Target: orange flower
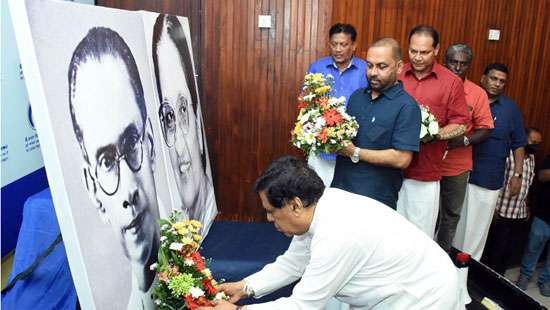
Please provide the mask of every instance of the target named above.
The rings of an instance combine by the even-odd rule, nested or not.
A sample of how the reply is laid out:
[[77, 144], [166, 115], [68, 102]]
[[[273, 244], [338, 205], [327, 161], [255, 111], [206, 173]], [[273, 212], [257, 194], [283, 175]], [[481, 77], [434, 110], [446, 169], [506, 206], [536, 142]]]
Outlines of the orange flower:
[[198, 270], [201, 271], [205, 269], [205, 263], [203, 257], [196, 251], [190, 254], [191, 258], [194, 262]]
[[214, 296], [217, 294], [217, 290], [212, 283], [213, 282], [209, 279], [203, 279], [202, 282], [203, 286], [206, 291], [208, 295]]
[[158, 275], [160, 281], [162, 281], [166, 283], [170, 283], [169, 282], [168, 274], [165, 272], [160, 272]]
[[343, 119], [342, 115], [340, 114], [335, 110], [328, 110], [330, 111], [325, 111], [323, 114], [323, 118], [324, 118], [328, 126], [333, 126], [341, 122]]
[[327, 135], [327, 128], [325, 127], [319, 135], [320, 140], [321, 138], [322, 143], [326, 143], [328, 138]]

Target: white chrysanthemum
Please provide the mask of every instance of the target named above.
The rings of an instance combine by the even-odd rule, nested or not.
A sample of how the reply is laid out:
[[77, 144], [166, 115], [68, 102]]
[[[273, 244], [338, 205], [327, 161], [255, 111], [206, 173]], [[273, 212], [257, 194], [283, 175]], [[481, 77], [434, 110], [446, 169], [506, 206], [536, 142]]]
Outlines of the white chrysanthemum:
[[157, 267], [157, 263], [154, 263], [150, 265], [150, 269], [151, 271], [155, 271]]
[[193, 298], [198, 298], [202, 296], [204, 296], [204, 291], [202, 289], [195, 287], [191, 287], [189, 290], [189, 292]]
[[184, 245], [182, 243], [178, 243], [174, 242], [170, 244], [169, 249], [172, 250], [181, 251], [181, 249], [182, 249]]
[[163, 242], [167, 240], [167, 237], [165, 236], [161, 236], [160, 241], [161, 242]]

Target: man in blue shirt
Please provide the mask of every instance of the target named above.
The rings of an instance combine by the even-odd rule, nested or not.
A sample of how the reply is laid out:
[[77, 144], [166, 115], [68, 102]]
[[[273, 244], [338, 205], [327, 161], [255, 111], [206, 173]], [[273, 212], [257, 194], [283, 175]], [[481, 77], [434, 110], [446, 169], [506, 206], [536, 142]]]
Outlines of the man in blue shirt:
[[413, 152], [418, 152], [421, 115], [420, 108], [412, 97], [405, 92], [401, 82], [396, 79], [403, 66], [400, 48], [398, 42], [390, 38], [384, 38], [374, 43], [369, 49], [367, 55], [367, 74], [369, 87], [359, 89], [352, 94], [347, 109], [348, 113], [356, 118], [359, 124], [359, 134], [341, 150], [337, 158], [335, 171], [332, 187], [338, 188], [375, 199], [395, 209], [400, 188], [403, 180], [402, 169], [406, 168], [412, 160]]
[[504, 64], [495, 63], [487, 66], [481, 79], [481, 84], [488, 96], [494, 123], [494, 127], [489, 137], [483, 142], [473, 146], [473, 168], [466, 191], [464, 203], [453, 244], [457, 248], [469, 254], [476, 260], [480, 260], [487, 238], [488, 232], [500, 190], [504, 184], [504, 179], [506, 159], [512, 149], [514, 156], [515, 170], [508, 186], [513, 197], [520, 192], [523, 169], [524, 149], [527, 141], [522, 120], [522, 114], [516, 103], [510, 98], [502, 94], [508, 78], [509, 70]]
[[[344, 96], [347, 101], [353, 92], [368, 85], [366, 77], [366, 63], [364, 60], [354, 56], [355, 49], [356, 31], [352, 25], [339, 23], [332, 26], [329, 32], [329, 42], [330, 56], [323, 57], [310, 65], [308, 69], [308, 73], [322, 73], [326, 75], [331, 74], [334, 78], [334, 83], [331, 95], [337, 97]], [[331, 183], [334, 172], [336, 154], [320, 154], [320, 156], [310, 156], [308, 163], [322, 179], [327, 188]]]

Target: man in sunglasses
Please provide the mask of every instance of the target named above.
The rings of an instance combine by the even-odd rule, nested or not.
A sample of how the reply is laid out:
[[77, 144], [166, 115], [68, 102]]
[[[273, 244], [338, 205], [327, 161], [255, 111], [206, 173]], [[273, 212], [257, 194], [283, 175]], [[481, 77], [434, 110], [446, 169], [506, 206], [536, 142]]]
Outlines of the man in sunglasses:
[[112, 226], [115, 238], [122, 244], [122, 249], [130, 264], [132, 276], [132, 287], [128, 309], [153, 309], [150, 295], [155, 277], [155, 271], [150, 271], [150, 265], [156, 262], [159, 243], [159, 230], [157, 222], [159, 217], [157, 197], [153, 173], [155, 157], [152, 127], [148, 118], [141, 81], [136, 63], [128, 46], [118, 34], [111, 29], [99, 27], [91, 29], [78, 45], [73, 53], [68, 72], [69, 96], [69, 106], [74, 132], [83, 156], [83, 172], [84, 182], [101, 218]]

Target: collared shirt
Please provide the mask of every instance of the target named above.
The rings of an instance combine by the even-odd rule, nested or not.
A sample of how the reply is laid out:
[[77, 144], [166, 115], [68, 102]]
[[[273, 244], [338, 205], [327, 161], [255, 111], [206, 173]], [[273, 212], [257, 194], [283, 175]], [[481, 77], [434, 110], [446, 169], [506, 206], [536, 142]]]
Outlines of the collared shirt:
[[496, 206], [496, 212], [502, 217], [512, 219], [522, 219], [528, 217], [528, 214], [526, 206], [526, 199], [535, 174], [534, 170], [535, 166], [535, 160], [534, 155], [530, 154], [525, 155], [523, 163], [523, 170], [521, 184], [521, 189], [519, 194], [515, 196], [511, 196], [509, 187], [508, 185], [510, 180], [514, 174], [515, 164], [513, 152], [510, 151], [510, 154], [506, 160], [505, 181], [503, 190], [500, 192]]
[[[334, 83], [331, 95], [337, 97], [344, 96], [347, 102], [354, 91], [360, 88], [363, 88], [368, 86], [366, 75], [366, 61], [360, 58], [353, 56], [349, 65], [345, 70], [340, 71], [334, 62], [332, 56], [328, 56], [320, 59], [310, 65], [307, 71], [309, 73], [316, 73], [331, 74], [334, 78]], [[336, 154], [323, 154], [319, 157], [329, 160], [336, 160]]]
[[260, 271], [246, 278], [246, 282], [254, 291], [257, 297], [261, 297], [283, 286], [299, 279], [290, 297], [266, 303], [246, 306], [249, 310], [278, 309], [323, 309], [329, 299], [333, 297], [351, 305], [353, 309], [423, 309], [428, 310], [457, 309], [458, 304], [456, 289], [458, 282], [456, 268], [443, 250], [432, 240], [396, 212], [370, 198], [333, 188], [327, 188], [315, 207], [313, 220], [308, 231], [304, 234], [293, 238], [288, 250], [273, 263], [266, 266]]
[[[466, 101], [471, 121], [466, 130], [467, 135], [471, 134], [473, 130], [483, 128], [492, 129], [494, 126], [487, 95], [485, 91], [481, 87], [466, 79], [464, 82], [464, 89]], [[472, 146], [467, 146], [465, 147], [459, 147], [449, 150], [447, 155], [442, 163], [442, 176], [456, 176], [472, 169]]]
[[[461, 124], [468, 125], [469, 119], [462, 81], [457, 76], [441, 65], [434, 63], [431, 72], [426, 76], [419, 80], [414, 73], [411, 64], [406, 64], [402, 72], [398, 78], [403, 81], [404, 88], [416, 101], [420, 105], [427, 106], [437, 119], [440, 127], [444, 127], [449, 124]], [[441, 179], [441, 164], [447, 145], [447, 141], [438, 141], [420, 145], [420, 152], [414, 156], [412, 162], [405, 171], [405, 178], [414, 179], [420, 181], [437, 181]]]
[[[376, 99], [372, 99], [370, 89], [366, 88], [360, 89], [353, 93], [349, 101], [347, 111], [350, 115], [355, 116], [359, 126], [358, 135], [351, 141], [358, 147], [373, 150], [393, 149], [417, 152], [419, 148], [420, 117], [420, 109], [412, 97], [403, 90], [402, 82], [398, 83], [379, 95]], [[352, 162], [349, 157], [337, 156], [334, 178], [331, 186], [375, 199], [395, 209], [399, 191], [402, 183], [403, 178], [401, 169], [376, 165], [361, 161], [356, 164]]]
[[507, 96], [502, 95], [490, 105], [494, 123], [494, 128], [491, 132], [490, 136], [484, 141], [473, 146], [473, 169], [470, 175], [469, 183], [474, 184], [487, 189], [496, 190], [502, 188], [504, 181], [504, 174], [506, 162], [510, 150], [514, 150], [527, 144], [527, 140], [522, 120], [522, 115], [521, 111], [515, 102]]

